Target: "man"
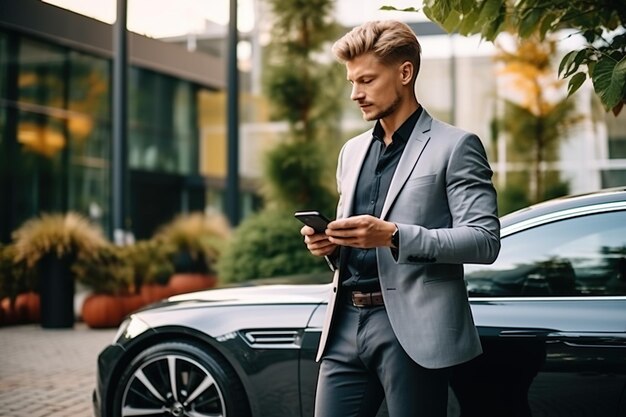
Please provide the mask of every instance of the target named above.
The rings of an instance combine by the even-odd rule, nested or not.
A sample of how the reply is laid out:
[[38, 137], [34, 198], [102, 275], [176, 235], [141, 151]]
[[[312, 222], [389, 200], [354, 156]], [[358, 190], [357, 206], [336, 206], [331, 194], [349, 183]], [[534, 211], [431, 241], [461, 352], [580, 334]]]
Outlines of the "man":
[[332, 258], [337, 268], [318, 353], [321, 363], [316, 398], [315, 417], [374, 417], [385, 397], [390, 417], [433, 417], [446, 415], [449, 368], [481, 354], [481, 346], [472, 318], [463, 277], [463, 263], [491, 263], [496, 259], [500, 246], [495, 190], [491, 182], [492, 175], [483, 146], [477, 136], [434, 119], [418, 103], [414, 87], [420, 65], [420, 46], [412, 30], [400, 21], [365, 22], [334, 43], [333, 52], [346, 65], [348, 81], [352, 84], [351, 98], [359, 105], [365, 120], [376, 121], [374, 128], [348, 141], [340, 152], [337, 174], [339, 201], [336, 220], [330, 223], [324, 233], [317, 233], [306, 225], [300, 230], [311, 254]]

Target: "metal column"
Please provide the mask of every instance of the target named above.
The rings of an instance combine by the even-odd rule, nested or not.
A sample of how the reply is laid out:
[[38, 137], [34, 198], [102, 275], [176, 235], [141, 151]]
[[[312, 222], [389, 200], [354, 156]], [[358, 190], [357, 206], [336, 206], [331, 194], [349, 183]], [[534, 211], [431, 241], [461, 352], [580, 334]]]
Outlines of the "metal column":
[[127, 177], [127, 92], [128, 62], [127, 39], [127, 0], [117, 0], [117, 18], [114, 25], [113, 40], [113, 78], [112, 107], [112, 135], [111, 158], [111, 177], [112, 181], [111, 196], [112, 212], [111, 237], [116, 244], [123, 244], [125, 240], [127, 223], [127, 195], [126, 191]]
[[228, 143], [227, 173], [226, 190], [226, 211], [232, 227], [236, 227], [239, 223], [240, 219], [239, 188], [239, 77], [237, 65], [237, 46], [238, 42], [237, 19], [237, 0], [230, 0], [230, 16], [228, 30], [228, 37], [227, 52], [228, 56], [227, 65], [227, 121]]

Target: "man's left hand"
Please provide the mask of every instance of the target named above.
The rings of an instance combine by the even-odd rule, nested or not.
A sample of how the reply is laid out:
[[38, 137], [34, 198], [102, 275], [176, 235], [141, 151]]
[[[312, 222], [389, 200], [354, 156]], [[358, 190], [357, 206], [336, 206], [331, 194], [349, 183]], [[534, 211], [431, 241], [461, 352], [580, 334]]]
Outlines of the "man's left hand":
[[343, 219], [339, 219], [331, 222], [327, 225], [326, 233], [330, 242], [339, 245], [365, 249], [379, 247], [391, 246], [391, 237], [396, 229], [396, 224], [385, 221], [370, 215], [360, 215]]

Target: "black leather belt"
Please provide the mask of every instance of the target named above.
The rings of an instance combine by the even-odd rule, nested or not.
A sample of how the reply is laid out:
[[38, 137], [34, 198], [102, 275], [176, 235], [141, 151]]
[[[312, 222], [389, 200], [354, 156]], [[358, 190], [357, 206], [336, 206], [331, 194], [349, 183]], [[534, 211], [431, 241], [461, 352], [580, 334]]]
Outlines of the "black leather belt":
[[382, 292], [379, 291], [375, 292], [369, 292], [369, 293], [357, 291], [351, 291], [351, 301], [353, 306], [362, 308], [364, 307], [368, 307], [381, 306], [385, 304], [383, 299]]

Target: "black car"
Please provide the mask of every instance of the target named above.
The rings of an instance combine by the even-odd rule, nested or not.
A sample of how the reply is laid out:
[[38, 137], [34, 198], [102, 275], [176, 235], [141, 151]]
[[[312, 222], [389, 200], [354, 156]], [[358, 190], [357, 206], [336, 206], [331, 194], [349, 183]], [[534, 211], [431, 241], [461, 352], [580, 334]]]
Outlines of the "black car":
[[[465, 265], [466, 280], [474, 316], [485, 354], [453, 369], [450, 387], [449, 416], [561, 416], [626, 417], [626, 189], [613, 189], [586, 195], [553, 200], [502, 217], [502, 247], [498, 260], [493, 265]], [[113, 343], [99, 355], [97, 387], [94, 393], [94, 407], [97, 416], [283, 417], [312, 416], [318, 365], [314, 361], [330, 287], [326, 285], [266, 285], [211, 290], [172, 297], [166, 302], [134, 314], [122, 324]]]

